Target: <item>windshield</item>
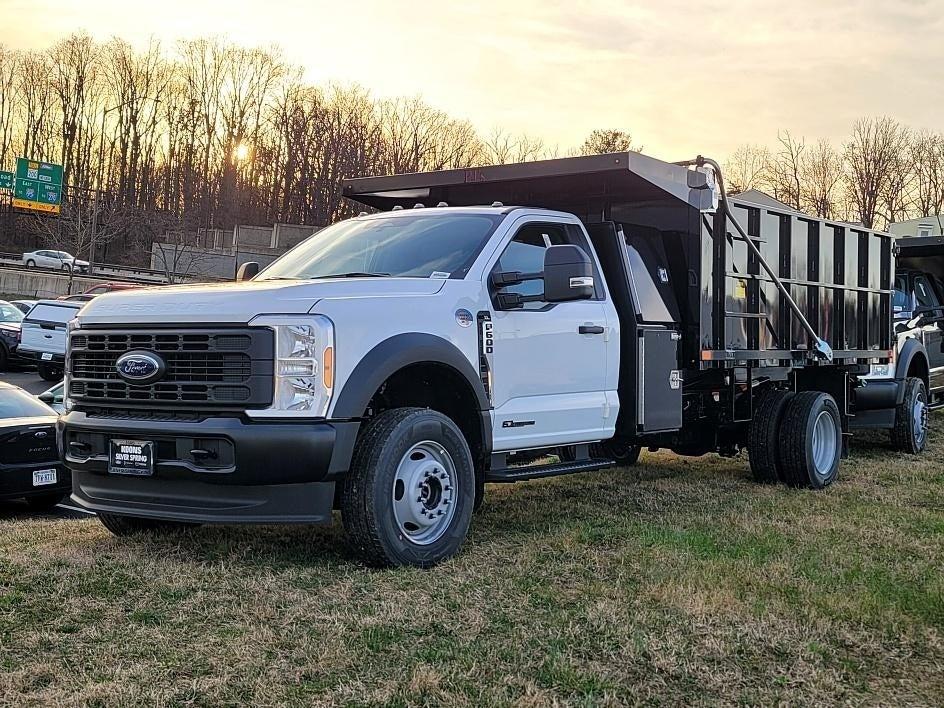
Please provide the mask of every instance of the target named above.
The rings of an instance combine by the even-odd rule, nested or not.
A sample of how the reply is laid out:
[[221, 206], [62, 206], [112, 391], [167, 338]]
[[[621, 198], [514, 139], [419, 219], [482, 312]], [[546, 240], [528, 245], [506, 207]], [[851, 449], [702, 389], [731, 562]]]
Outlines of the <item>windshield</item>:
[[20, 322], [24, 317], [23, 313], [13, 305], [8, 303], [0, 303], [0, 322]]
[[22, 390], [10, 388], [0, 389], [0, 419], [43, 416], [53, 416], [57, 414], [45, 404]]
[[502, 218], [499, 214], [440, 214], [422, 213], [345, 221], [318, 232], [269, 266], [257, 279], [295, 278], [305, 279], [356, 274], [369, 274], [426, 278], [431, 276], [459, 278], [463, 277]]

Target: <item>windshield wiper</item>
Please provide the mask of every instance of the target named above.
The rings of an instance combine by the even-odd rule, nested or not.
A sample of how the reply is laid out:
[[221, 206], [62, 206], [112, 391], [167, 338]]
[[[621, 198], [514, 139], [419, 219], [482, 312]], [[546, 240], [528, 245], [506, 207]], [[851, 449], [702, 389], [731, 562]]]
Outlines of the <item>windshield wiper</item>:
[[350, 272], [316, 276], [314, 276], [310, 279], [344, 278], [365, 277], [391, 277], [391, 273], [381, 272], [361, 272], [356, 271]]

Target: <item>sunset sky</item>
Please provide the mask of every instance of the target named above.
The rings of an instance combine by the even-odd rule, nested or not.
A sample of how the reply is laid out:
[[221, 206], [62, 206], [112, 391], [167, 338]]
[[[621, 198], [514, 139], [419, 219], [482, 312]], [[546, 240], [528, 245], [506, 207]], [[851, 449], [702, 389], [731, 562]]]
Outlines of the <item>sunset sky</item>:
[[0, 43], [16, 48], [45, 48], [64, 35], [83, 28], [102, 41], [115, 34], [141, 46], [153, 35], [171, 50], [177, 38], [216, 35], [247, 45], [280, 44], [287, 58], [304, 66], [311, 82], [359, 82], [379, 96], [421, 94], [429, 103], [474, 123], [484, 133], [496, 125], [537, 135], [566, 151], [597, 127], [627, 129], [649, 154], [676, 160], [701, 152], [722, 157], [743, 142], [772, 144], [780, 127], [812, 140], [823, 136], [841, 142], [852, 120], [863, 115], [888, 114], [916, 128], [944, 129], [944, 7], [941, 0], [780, 0], [728, 0], [723, 3], [614, 0], [475, 0], [470, 2], [371, 0], [339, 2], [273, 0], [212, 2], [166, 0], [145, 4], [129, 0], [67, 0], [39, 5], [33, 0], [0, 0]]

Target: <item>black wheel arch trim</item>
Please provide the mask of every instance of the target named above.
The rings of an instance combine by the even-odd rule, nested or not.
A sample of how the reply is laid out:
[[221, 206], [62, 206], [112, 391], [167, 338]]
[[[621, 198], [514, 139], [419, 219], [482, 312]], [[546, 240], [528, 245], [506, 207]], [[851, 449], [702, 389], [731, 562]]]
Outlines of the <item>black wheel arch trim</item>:
[[464, 379], [476, 398], [482, 424], [483, 451], [486, 456], [490, 455], [492, 442], [490, 409], [491, 405], [480, 377], [473, 365], [455, 345], [443, 338], [425, 333], [403, 333], [384, 340], [371, 349], [357, 364], [340, 391], [331, 416], [335, 419], [357, 419], [362, 416], [373, 396], [387, 378], [407, 366], [428, 363], [443, 365], [452, 369]]
[[[902, 346], [898, 353], [896, 362], [895, 381], [899, 384], [896, 396], [896, 405], [900, 405], [903, 402], [905, 394], [905, 388], [904, 383], [908, 376], [908, 372], [912, 363], [916, 357], [922, 357], [927, 368], [929, 360], [927, 353], [922, 343], [915, 339], [908, 339]], [[929, 382], [925, 381], [926, 388]]]

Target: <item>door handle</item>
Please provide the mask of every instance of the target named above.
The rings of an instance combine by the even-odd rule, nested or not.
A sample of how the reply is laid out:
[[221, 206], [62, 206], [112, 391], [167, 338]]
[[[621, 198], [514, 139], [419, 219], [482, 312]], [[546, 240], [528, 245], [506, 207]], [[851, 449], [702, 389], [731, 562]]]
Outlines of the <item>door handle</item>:
[[602, 334], [605, 332], [605, 328], [603, 326], [595, 325], [580, 325], [578, 328], [578, 332], [581, 334]]

